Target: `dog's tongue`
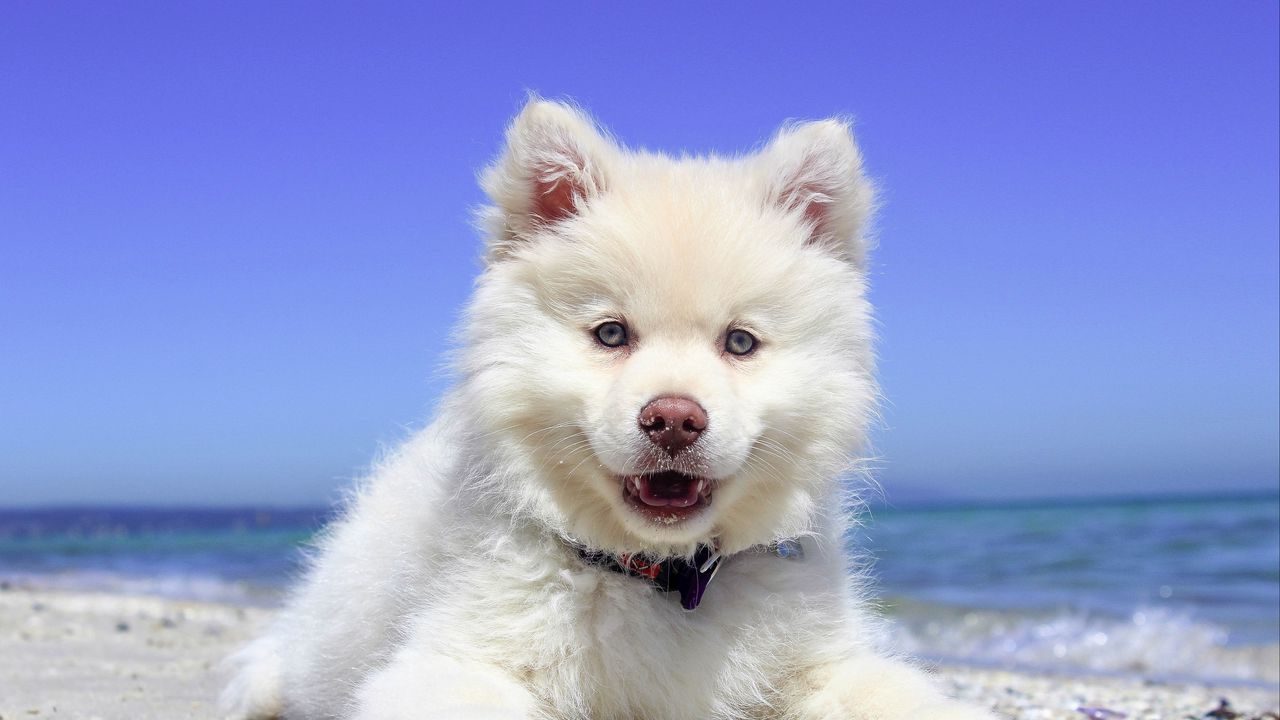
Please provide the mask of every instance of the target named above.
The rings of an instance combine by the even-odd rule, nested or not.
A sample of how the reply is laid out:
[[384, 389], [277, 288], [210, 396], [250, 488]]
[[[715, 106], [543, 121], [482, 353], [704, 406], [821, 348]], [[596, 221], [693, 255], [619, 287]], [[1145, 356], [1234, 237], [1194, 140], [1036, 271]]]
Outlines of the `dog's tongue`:
[[675, 472], [664, 472], [652, 475], [640, 476], [637, 480], [639, 498], [648, 506], [659, 507], [669, 506], [680, 507], [689, 507], [698, 501], [702, 483], [695, 478]]

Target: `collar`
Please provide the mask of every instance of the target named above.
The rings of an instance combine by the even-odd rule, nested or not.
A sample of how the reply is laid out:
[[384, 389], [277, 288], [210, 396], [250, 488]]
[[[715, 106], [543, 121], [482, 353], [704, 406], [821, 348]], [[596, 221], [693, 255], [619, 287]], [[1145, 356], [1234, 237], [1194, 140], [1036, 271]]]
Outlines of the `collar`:
[[[708, 586], [726, 560], [714, 545], [698, 545], [692, 560], [680, 557], [658, 559], [641, 554], [627, 554], [615, 555], [602, 551], [575, 545], [581, 559], [587, 564], [646, 580], [651, 587], [663, 592], [679, 592], [681, 607], [690, 612], [698, 607]], [[763, 552], [790, 560], [803, 560], [804, 551], [798, 540], [788, 539], [765, 545], [755, 546], [744, 552]]]

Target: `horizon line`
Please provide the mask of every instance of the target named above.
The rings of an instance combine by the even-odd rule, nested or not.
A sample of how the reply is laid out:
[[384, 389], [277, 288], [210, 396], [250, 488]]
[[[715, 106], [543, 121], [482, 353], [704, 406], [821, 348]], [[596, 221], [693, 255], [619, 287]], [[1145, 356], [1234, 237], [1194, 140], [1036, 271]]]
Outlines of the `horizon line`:
[[[913, 499], [900, 502], [887, 501], [883, 497], [868, 500], [862, 504], [871, 509], [893, 511], [933, 511], [1027, 509], [1161, 503], [1221, 503], [1252, 500], [1274, 500], [1280, 503], [1280, 487], [1271, 490], [1237, 489], [1218, 492], [1162, 492], [1088, 496], [1084, 495], [1056, 496], [1051, 495], [1020, 498], [940, 498], [936, 500]], [[308, 512], [331, 513], [342, 509], [343, 503], [282, 504], [278, 503], [128, 503], [55, 502], [26, 505], [0, 505], [0, 513], [46, 512], [75, 510], [92, 511], [177, 511]]]

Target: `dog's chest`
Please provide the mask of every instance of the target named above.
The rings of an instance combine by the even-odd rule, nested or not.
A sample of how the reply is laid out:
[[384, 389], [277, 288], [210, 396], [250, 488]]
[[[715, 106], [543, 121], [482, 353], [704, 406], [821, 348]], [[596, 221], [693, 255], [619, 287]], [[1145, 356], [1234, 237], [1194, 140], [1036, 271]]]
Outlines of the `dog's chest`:
[[502, 563], [477, 563], [466, 573], [449, 575], [456, 600], [435, 607], [439, 642], [482, 661], [503, 667], [521, 680], [546, 707], [545, 716], [564, 719], [617, 718], [664, 720], [756, 717], [777, 687], [812, 650], [812, 639], [830, 634], [838, 614], [818, 566], [757, 554], [736, 555], [723, 565], [694, 610], [682, 610], [679, 593], [659, 591], [651, 581], [585, 563], [576, 554], [527, 552]]
[[709, 587], [701, 605], [691, 612], [681, 608], [678, 594], [660, 592], [644, 580], [594, 568], [565, 571], [563, 589], [549, 602], [529, 607], [535, 615], [520, 625], [538, 630], [520, 647], [527, 678], [535, 693], [549, 702], [556, 717], [711, 718], [740, 713], [761, 700], [760, 692], [785, 672], [786, 654], [778, 646], [786, 641], [788, 619], [772, 612], [730, 575]]

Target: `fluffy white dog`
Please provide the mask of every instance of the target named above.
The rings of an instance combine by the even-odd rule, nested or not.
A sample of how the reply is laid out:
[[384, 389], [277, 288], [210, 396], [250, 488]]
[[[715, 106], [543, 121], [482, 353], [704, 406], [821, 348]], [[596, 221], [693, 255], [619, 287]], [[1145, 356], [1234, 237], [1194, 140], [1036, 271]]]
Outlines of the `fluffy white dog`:
[[312, 566], [269, 635], [232, 658], [239, 670], [223, 698], [234, 717], [399, 719], [420, 718], [725, 719], [734, 718], [979, 720], [990, 715], [943, 698], [922, 672], [878, 652], [879, 629], [862, 602], [843, 550], [846, 522], [838, 479], [854, 462], [876, 399], [863, 232], [874, 199], [847, 123], [831, 120], [787, 126], [761, 152], [745, 158], [679, 158], [623, 149], [572, 106], [534, 99], [510, 125], [503, 154], [482, 176], [488, 196], [486, 265], [465, 315], [456, 386], [443, 402], [436, 421], [378, 467], [322, 541]]

